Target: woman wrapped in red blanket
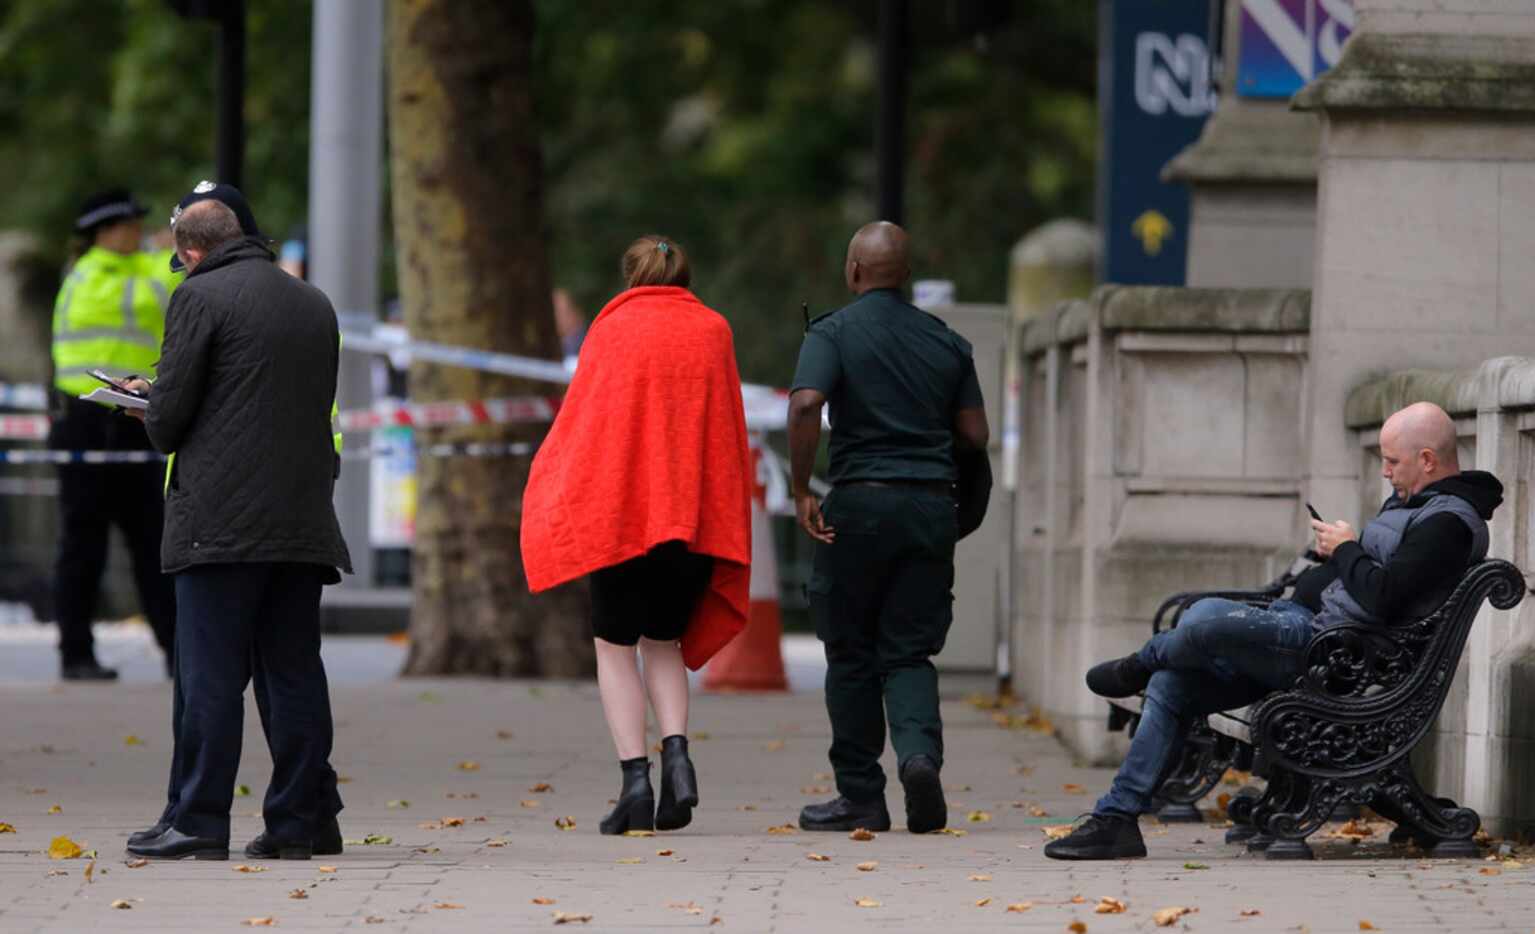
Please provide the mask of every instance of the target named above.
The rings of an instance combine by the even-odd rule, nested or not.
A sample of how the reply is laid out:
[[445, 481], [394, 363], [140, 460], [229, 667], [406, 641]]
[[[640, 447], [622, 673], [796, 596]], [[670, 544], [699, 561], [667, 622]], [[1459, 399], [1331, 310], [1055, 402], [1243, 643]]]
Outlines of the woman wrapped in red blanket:
[[[618, 805], [599, 827], [604, 834], [685, 827], [698, 800], [696, 777], [687, 749], [688, 691], [685, 666], [697, 669], [744, 628], [748, 611], [750, 564], [750, 499], [753, 481], [739, 377], [729, 325], [689, 291], [690, 269], [684, 250], [667, 238], [646, 235], [629, 245], [621, 264], [628, 289], [608, 302], [589, 329], [568, 395], [534, 462], [523, 505], [522, 552], [529, 586], [535, 593], [590, 574], [599, 687], [624, 778]], [[645, 732], [647, 692], [662, 734], [662, 787], [658, 807], [650, 780]]]

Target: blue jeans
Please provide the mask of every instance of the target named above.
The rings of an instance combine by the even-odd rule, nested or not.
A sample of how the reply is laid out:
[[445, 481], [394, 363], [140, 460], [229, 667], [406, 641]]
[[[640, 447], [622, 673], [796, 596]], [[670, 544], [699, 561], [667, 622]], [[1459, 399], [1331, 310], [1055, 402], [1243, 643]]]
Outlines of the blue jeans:
[[1154, 635], [1137, 655], [1153, 673], [1145, 693], [1141, 717], [1128, 754], [1109, 790], [1096, 804], [1094, 812], [1133, 817], [1150, 810], [1153, 795], [1173, 763], [1193, 718], [1254, 703], [1269, 693], [1290, 687], [1302, 670], [1305, 651], [1313, 633], [1311, 610], [1282, 599], [1263, 609], [1228, 600], [1207, 597], [1185, 611], [1176, 628]]

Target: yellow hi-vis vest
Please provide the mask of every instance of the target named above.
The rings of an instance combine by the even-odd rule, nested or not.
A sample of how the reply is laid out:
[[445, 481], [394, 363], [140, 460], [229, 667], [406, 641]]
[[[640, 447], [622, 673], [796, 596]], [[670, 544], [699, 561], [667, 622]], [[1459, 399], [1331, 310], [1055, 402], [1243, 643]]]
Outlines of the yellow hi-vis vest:
[[100, 369], [117, 378], [137, 374], [151, 379], [159, 357], [170, 293], [183, 277], [168, 268], [170, 250], [125, 255], [94, 246], [82, 255], [66, 277], [54, 306], [52, 350], [56, 388], [74, 397], [86, 393], [100, 385], [87, 374], [93, 369]]

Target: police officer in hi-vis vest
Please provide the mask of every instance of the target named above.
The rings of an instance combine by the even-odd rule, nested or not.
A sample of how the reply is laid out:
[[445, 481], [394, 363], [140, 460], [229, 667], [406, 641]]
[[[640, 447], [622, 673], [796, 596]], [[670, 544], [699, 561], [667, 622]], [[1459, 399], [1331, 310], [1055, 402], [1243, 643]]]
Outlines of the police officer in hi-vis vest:
[[54, 449], [146, 452], [145, 463], [98, 464], [76, 463], [59, 465], [59, 547], [54, 583], [63, 679], [70, 680], [112, 680], [118, 674], [96, 660], [91, 628], [107, 558], [110, 526], [116, 525], [125, 536], [142, 609], [169, 664], [173, 649], [175, 610], [173, 581], [160, 572], [160, 549], [163, 521], [162, 464], [156, 460], [142, 424], [105, 406], [77, 398], [100, 385], [89, 373], [96, 368], [116, 378], [134, 375], [152, 376], [159, 355], [169, 295], [182, 276], [169, 271], [169, 251], [141, 252], [145, 209], [123, 188], [93, 194], [82, 206], [74, 226], [88, 246], [67, 274], [54, 305], [52, 336], [53, 385], [56, 390], [55, 417], [48, 442]]

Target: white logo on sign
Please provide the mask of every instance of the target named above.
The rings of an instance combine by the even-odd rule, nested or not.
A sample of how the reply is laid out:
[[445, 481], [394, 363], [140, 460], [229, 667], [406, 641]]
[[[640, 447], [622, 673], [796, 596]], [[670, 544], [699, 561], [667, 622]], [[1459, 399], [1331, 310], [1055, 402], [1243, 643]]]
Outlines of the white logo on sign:
[[1135, 93], [1136, 101], [1143, 111], [1152, 115], [1163, 115], [1170, 108], [1177, 115], [1187, 117], [1203, 116], [1215, 110], [1216, 98], [1209, 84], [1207, 47], [1201, 38], [1183, 33], [1174, 41], [1164, 34], [1148, 32], [1136, 36]]

